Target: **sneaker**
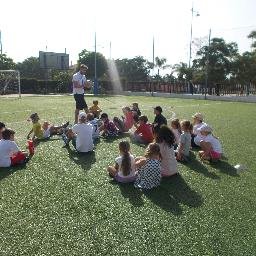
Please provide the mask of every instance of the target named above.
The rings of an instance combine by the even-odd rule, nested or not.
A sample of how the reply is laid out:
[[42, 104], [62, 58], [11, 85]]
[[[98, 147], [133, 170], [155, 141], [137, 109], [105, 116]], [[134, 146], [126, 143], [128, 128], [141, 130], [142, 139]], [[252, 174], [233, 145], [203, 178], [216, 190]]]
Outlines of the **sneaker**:
[[67, 121], [63, 126], [63, 128], [67, 128], [69, 124], [69, 121]]

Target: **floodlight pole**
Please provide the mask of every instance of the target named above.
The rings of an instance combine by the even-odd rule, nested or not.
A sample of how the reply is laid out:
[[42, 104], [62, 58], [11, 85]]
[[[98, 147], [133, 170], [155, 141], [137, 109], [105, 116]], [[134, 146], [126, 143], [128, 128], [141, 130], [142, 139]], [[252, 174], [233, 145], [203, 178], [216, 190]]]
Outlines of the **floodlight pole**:
[[207, 56], [206, 67], [206, 72], [205, 76], [206, 74], [205, 83], [205, 94], [204, 99], [206, 100], [207, 98], [206, 97], [208, 86], [209, 69], [209, 60], [210, 48], [211, 32], [211, 28], [209, 31], [208, 46]]
[[95, 56], [94, 63], [95, 67], [94, 71], [95, 71], [94, 81], [94, 85], [93, 89], [94, 95], [97, 95], [98, 93], [98, 87], [97, 72], [97, 60], [96, 53], [97, 55], [96, 40], [96, 31], [95, 34]]
[[[153, 52], [152, 51], [153, 57], [152, 62], [153, 64], [152, 72], [152, 76], [153, 78], [154, 73], [155, 61], [155, 50], [154, 35], [153, 38], [153, 50], [152, 48]], [[152, 78], [151, 86], [151, 95], [154, 96], [153, 92], [154, 94], [154, 86], [153, 82], [154, 82]]]
[[196, 16], [200, 16], [200, 14], [196, 11], [194, 11], [193, 2], [192, 3], [191, 16], [191, 20], [190, 35], [190, 39], [189, 54], [189, 68], [191, 67], [191, 63], [192, 47], [192, 43], [193, 27], [193, 21], [194, 13], [196, 13]]

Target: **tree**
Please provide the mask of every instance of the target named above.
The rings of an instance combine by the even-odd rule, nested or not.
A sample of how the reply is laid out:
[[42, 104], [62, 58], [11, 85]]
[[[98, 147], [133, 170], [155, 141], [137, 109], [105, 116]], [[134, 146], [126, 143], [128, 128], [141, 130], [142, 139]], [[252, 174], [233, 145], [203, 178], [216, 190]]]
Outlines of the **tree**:
[[16, 65], [12, 59], [6, 56], [8, 55], [5, 54], [0, 54], [0, 70], [10, 70], [15, 69]]
[[[95, 52], [91, 52], [84, 49], [79, 55], [78, 66], [80, 66], [80, 64], [84, 64], [88, 66], [87, 75], [91, 79], [95, 77]], [[96, 55], [96, 65], [97, 71], [96, 69], [97, 75], [97, 77], [100, 78], [106, 74], [107, 72], [107, 62], [105, 58], [102, 54], [97, 52]]]
[[[206, 67], [208, 66], [208, 77], [210, 82], [214, 84], [217, 83], [221, 83], [225, 82], [227, 78], [231, 75], [232, 62], [237, 58], [238, 54], [238, 48], [237, 44], [233, 42], [227, 43], [221, 38], [213, 38], [211, 41], [210, 46], [203, 46], [197, 53], [198, 58], [193, 61], [193, 68], [196, 68], [197, 77], [200, 77], [202, 83], [205, 79]], [[208, 65], [207, 64], [208, 61]]]
[[130, 59], [124, 58], [126, 59], [118, 59], [115, 61], [119, 75], [123, 78], [127, 79], [129, 81], [144, 81], [148, 79], [150, 67], [149, 62], [141, 56], [137, 56], [136, 58]]
[[250, 39], [252, 39], [252, 42], [251, 47], [256, 49], [256, 31], [255, 30], [251, 32], [247, 37]]
[[173, 65], [173, 69], [174, 71], [177, 75], [177, 79], [179, 82], [183, 82], [187, 81], [192, 80], [192, 76], [193, 70], [192, 68], [189, 68], [187, 64], [183, 62], [181, 62], [178, 64]]
[[158, 69], [158, 74], [157, 72], [158, 76], [160, 76], [159, 73], [160, 69], [163, 69], [167, 67], [163, 65], [166, 63], [167, 59], [166, 58], [162, 58], [156, 57], [155, 60], [155, 65]]
[[248, 85], [251, 83], [256, 83], [256, 72], [255, 74], [256, 66], [256, 52], [246, 52], [239, 56], [238, 56], [237, 60], [233, 63], [233, 73], [231, 79], [235, 80], [238, 83], [244, 85]]
[[40, 79], [44, 79], [44, 70], [40, 68], [39, 59], [38, 57], [29, 57], [22, 62], [17, 64], [17, 68], [20, 72], [22, 78], [31, 78]]

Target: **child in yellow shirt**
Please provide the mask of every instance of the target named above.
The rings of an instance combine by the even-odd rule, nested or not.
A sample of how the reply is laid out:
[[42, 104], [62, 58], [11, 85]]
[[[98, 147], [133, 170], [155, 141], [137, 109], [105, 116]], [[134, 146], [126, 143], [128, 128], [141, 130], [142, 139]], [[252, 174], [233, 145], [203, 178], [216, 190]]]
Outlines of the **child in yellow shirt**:
[[37, 113], [32, 113], [34, 114], [31, 114], [29, 119], [31, 120], [33, 125], [31, 130], [28, 134], [26, 139], [30, 139], [30, 136], [33, 132], [33, 135], [32, 140], [39, 139], [45, 139], [50, 137], [51, 136], [59, 134], [62, 134], [65, 127], [66, 128], [69, 124], [69, 122], [67, 122], [63, 125], [59, 126], [54, 126], [49, 123], [50, 122], [45, 121], [42, 127], [39, 121], [40, 119]]
[[99, 118], [100, 114], [102, 111], [98, 105], [99, 104], [98, 100], [94, 100], [93, 103], [93, 105], [89, 108], [89, 112], [93, 113], [95, 118]]

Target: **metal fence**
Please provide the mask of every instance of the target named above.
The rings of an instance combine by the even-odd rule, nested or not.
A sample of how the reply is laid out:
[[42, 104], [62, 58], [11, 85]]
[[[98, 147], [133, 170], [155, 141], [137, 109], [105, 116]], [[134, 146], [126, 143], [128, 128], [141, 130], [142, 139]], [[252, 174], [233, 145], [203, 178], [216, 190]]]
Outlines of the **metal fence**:
[[[256, 95], [256, 85], [254, 84], [247, 85], [235, 84], [236, 85], [231, 84], [227, 84], [223, 85], [219, 84], [205, 88], [205, 85], [196, 84], [182, 83], [171, 83], [149, 82], [125, 82], [122, 84], [122, 88], [124, 91], [145, 92], [159, 92], [170, 93], [193, 94], [204, 94], [221, 96], [224, 95], [242, 95], [240, 96], [249, 95]], [[113, 90], [111, 84], [108, 84], [108, 90]]]

